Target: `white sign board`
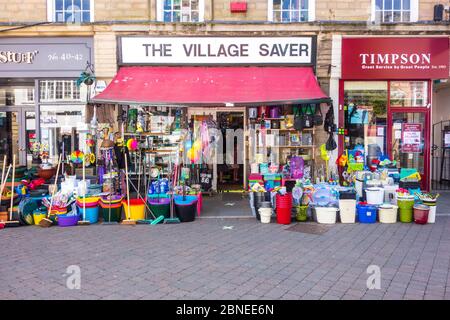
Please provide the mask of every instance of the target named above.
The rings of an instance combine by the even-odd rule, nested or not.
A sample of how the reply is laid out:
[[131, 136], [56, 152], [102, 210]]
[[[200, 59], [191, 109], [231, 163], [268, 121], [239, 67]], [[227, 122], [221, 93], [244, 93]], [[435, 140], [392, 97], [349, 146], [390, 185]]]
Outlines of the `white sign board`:
[[121, 37], [121, 64], [158, 64], [162, 65], [181, 64], [305, 64], [315, 64], [315, 38], [311, 37]]

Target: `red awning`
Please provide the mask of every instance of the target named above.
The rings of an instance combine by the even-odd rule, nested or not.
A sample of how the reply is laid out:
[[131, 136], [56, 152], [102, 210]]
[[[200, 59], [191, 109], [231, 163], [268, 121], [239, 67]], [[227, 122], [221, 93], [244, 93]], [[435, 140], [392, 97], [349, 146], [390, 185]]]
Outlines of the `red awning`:
[[289, 103], [322, 102], [329, 101], [317, 82], [311, 67], [122, 67], [115, 77], [103, 92], [94, 97], [92, 101], [98, 103], [112, 103], [158, 105], [197, 105], [214, 106], [231, 104], [235, 105], [278, 104]]

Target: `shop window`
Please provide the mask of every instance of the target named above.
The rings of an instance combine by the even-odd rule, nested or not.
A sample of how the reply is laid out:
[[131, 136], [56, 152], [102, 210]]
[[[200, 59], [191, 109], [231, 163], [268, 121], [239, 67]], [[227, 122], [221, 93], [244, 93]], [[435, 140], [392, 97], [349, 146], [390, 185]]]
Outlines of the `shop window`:
[[48, 20], [52, 22], [77, 23], [84, 23], [93, 22], [94, 0], [47, 0], [48, 14]]
[[63, 149], [66, 156], [70, 156], [71, 151], [78, 150], [83, 146], [79, 146], [79, 141], [85, 141], [85, 133], [79, 133], [76, 126], [82, 126], [85, 121], [85, 105], [66, 105], [62, 106], [46, 105], [40, 105], [40, 122], [41, 142], [49, 147], [50, 162], [55, 163]]
[[346, 81], [344, 84], [344, 118], [346, 131], [344, 141], [345, 150], [364, 150], [364, 155], [368, 155], [367, 159], [376, 154], [386, 154], [387, 148], [386, 144], [387, 126], [387, 113], [388, 83], [384, 81]]
[[268, 7], [268, 20], [275, 22], [300, 22], [315, 21], [315, 0], [269, 0]]
[[412, 22], [416, 22], [418, 19], [418, 0], [372, 0], [372, 20], [379, 23], [389, 23]]
[[428, 81], [390, 81], [390, 105], [393, 107], [426, 107], [428, 104]]
[[63, 101], [74, 102], [74, 101], [81, 102], [85, 102], [87, 95], [87, 88], [83, 84], [80, 88], [76, 85], [75, 81], [71, 80], [44, 80], [40, 82], [40, 96], [41, 102], [59, 102]]
[[157, 4], [158, 16], [158, 21], [169, 22], [199, 22], [203, 21], [204, 7], [204, 0], [158, 0]]
[[34, 105], [34, 86], [28, 86], [8, 87], [4, 87], [0, 87], [0, 106], [15, 106]]

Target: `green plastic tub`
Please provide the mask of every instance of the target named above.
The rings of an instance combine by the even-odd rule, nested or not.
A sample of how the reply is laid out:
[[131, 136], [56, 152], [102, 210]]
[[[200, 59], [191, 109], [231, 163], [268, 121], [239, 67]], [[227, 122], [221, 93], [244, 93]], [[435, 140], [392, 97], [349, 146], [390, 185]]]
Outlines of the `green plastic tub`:
[[306, 221], [307, 221], [308, 217], [307, 210], [308, 210], [308, 206], [297, 206], [296, 209], [296, 220], [301, 222]]
[[407, 223], [411, 223], [413, 220], [413, 209], [399, 209], [399, 218], [400, 222]]
[[158, 199], [148, 199], [148, 203], [149, 207], [154, 215], [155, 215], [157, 219], [159, 216], [164, 216], [164, 218], [169, 218], [170, 216], [170, 198], [162, 198]]

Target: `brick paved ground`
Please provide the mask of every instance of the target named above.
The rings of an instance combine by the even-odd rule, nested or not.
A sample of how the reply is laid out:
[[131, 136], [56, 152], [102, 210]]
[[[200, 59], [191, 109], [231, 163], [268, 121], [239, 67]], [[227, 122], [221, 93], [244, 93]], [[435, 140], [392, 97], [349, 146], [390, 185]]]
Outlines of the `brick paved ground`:
[[[335, 225], [323, 236], [287, 231], [285, 226], [275, 224], [263, 225], [252, 219], [199, 219], [194, 222], [175, 225], [139, 226], [94, 226], [65, 228], [55, 227], [48, 229], [33, 227], [0, 230], [0, 240], [2, 244], [0, 263], [0, 299], [263, 299], [450, 299], [450, 216], [439, 216], [436, 224], [420, 226], [413, 224]], [[63, 275], [68, 265], [79, 265], [81, 269], [81, 290], [68, 290], [65, 285], [66, 279]], [[382, 277], [380, 290], [366, 290], [367, 267], [372, 264], [380, 265]], [[232, 230], [222, 228], [233, 225]]]

